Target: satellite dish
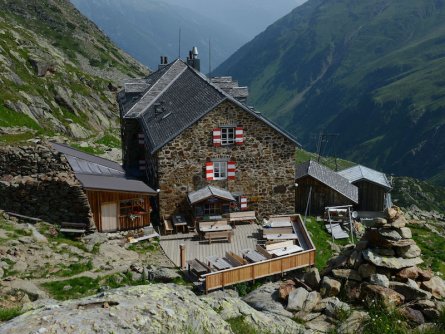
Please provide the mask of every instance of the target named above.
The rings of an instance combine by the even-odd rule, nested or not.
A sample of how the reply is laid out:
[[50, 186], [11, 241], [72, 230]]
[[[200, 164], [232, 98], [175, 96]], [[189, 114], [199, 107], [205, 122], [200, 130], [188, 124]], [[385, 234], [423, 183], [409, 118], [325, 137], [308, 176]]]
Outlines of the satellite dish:
[[358, 212], [357, 211], [353, 211], [352, 214], [352, 218], [356, 219], [358, 216]]

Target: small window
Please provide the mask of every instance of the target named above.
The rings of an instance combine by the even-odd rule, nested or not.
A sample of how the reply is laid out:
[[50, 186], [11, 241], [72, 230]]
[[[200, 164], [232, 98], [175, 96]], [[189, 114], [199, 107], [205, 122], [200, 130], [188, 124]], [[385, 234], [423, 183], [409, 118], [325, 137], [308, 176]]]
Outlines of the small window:
[[204, 204], [204, 215], [217, 215], [221, 214], [221, 208], [219, 204], [220, 203], [208, 203]]
[[221, 128], [221, 145], [231, 145], [235, 143], [235, 128], [231, 127], [227, 127], [225, 128]]
[[216, 162], [213, 162], [213, 172], [214, 176], [213, 179], [216, 180], [222, 180], [227, 179], [227, 162], [218, 161], [214, 161]]

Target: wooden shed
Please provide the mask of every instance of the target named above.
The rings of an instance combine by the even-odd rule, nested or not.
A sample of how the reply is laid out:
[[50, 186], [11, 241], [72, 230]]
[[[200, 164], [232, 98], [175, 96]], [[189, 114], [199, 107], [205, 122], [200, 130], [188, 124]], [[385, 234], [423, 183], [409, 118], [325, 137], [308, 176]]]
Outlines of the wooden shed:
[[390, 192], [392, 188], [385, 174], [381, 172], [371, 169], [361, 165], [358, 165], [338, 172], [338, 174], [348, 179], [350, 183], [358, 187], [359, 195], [359, 203], [355, 207], [356, 210], [363, 211], [376, 211], [381, 212], [388, 206], [390, 206]]
[[296, 212], [305, 213], [307, 205], [309, 215], [322, 214], [327, 206], [350, 205], [356, 205], [358, 202], [358, 190], [356, 186], [352, 185], [349, 181], [332, 170], [314, 161], [310, 160], [297, 166], [296, 173]]
[[150, 225], [150, 214], [151, 210], [149, 197], [157, 194], [154, 190], [141, 181], [130, 178], [119, 164], [109, 160], [85, 153], [65, 145], [52, 143], [53, 148], [63, 154], [66, 158], [79, 182], [82, 184], [83, 188], [86, 193], [96, 227], [99, 232], [109, 232], [141, 228]]

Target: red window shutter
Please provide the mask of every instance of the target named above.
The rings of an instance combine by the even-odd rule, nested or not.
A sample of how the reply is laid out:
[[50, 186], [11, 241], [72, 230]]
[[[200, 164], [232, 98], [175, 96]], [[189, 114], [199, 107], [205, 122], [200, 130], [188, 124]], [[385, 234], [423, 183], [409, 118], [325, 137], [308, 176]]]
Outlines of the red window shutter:
[[245, 196], [241, 196], [240, 199], [240, 209], [242, 210], [246, 210], [248, 209], [247, 202], [247, 197]]
[[214, 173], [213, 162], [206, 162], [206, 178], [209, 182], [210, 181], [214, 179]]
[[236, 164], [234, 161], [229, 161], [227, 164], [227, 176], [229, 180], [235, 180]]
[[244, 134], [243, 127], [236, 127], [235, 132], [235, 139], [236, 145], [242, 145], [244, 142]]
[[213, 130], [213, 146], [216, 147], [220, 147], [221, 145], [221, 128], [216, 128], [214, 129]]

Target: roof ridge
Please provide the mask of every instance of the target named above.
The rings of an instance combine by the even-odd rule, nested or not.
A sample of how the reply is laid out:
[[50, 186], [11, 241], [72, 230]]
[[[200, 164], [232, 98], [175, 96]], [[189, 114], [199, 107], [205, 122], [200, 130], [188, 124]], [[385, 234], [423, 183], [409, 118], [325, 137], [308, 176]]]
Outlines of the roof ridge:
[[[125, 116], [130, 114], [136, 106], [144, 102], [144, 98], [152, 92], [153, 92], [154, 88], [158, 86], [159, 82], [169, 73], [174, 69], [175, 69], [174, 65], [178, 64], [178, 63], [186, 65], [181, 59], [177, 59], [169, 65], [168, 69], [150, 86], [144, 94], [127, 112]], [[145, 106], [136, 116], [137, 118], [146, 111], [169, 86], [186, 70], [186, 66], [180, 73], [167, 83], [167, 85], [160, 90], [156, 95], [156, 97]], [[152, 72], [155, 73], [157, 72]]]

